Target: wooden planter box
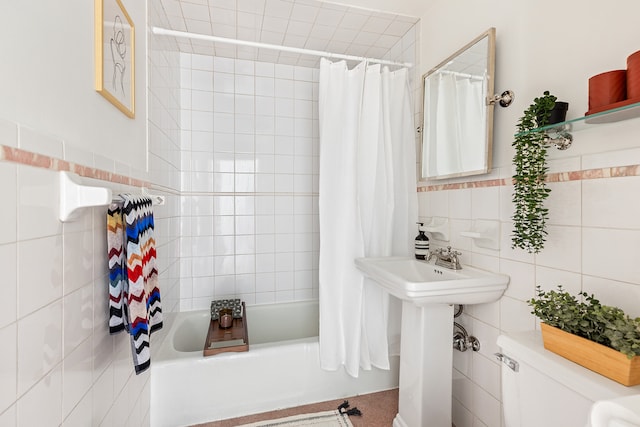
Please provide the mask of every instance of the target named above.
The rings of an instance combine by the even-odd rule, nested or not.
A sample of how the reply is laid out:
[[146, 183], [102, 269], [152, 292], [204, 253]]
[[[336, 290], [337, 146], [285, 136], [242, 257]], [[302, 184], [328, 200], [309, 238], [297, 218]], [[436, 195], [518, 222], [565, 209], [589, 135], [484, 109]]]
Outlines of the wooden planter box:
[[545, 349], [553, 352], [586, 368], [626, 386], [640, 385], [640, 355], [630, 359], [621, 352], [586, 339], [563, 331], [541, 322], [542, 335]]

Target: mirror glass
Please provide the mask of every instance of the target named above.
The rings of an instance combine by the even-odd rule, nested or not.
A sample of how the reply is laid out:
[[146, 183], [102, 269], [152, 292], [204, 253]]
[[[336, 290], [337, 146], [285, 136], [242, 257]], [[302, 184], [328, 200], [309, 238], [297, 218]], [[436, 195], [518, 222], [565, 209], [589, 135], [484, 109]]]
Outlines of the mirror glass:
[[423, 117], [421, 171], [422, 179], [438, 179], [487, 173], [491, 168], [491, 161], [493, 130], [493, 105], [489, 105], [487, 101], [493, 94], [494, 67], [495, 59], [495, 29], [491, 28], [428, 72], [423, 77]]

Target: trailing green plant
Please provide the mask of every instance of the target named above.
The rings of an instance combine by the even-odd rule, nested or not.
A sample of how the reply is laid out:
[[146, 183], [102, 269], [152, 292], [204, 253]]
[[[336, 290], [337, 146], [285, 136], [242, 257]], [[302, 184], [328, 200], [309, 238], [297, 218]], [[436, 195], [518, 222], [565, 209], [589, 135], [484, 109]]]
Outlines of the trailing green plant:
[[544, 142], [545, 136], [543, 132], [533, 130], [547, 124], [557, 98], [545, 91], [541, 97], [535, 98], [533, 103], [525, 110], [517, 125], [518, 132], [512, 145], [515, 149], [513, 161], [515, 168], [515, 175], [513, 176], [514, 192], [512, 200], [514, 204], [512, 248], [521, 248], [530, 253], [538, 253], [543, 249], [547, 234], [546, 225], [549, 210], [544, 207], [544, 202], [550, 192], [545, 182], [548, 169], [546, 162], [547, 151]]
[[532, 313], [545, 323], [569, 333], [580, 336], [587, 339], [614, 349], [624, 354], [629, 358], [640, 355], [640, 318], [631, 318], [627, 315], [620, 308], [603, 305], [592, 295], [582, 292], [578, 294], [583, 300], [571, 295], [560, 284], [556, 290], [544, 291], [537, 285], [537, 298], [530, 299], [528, 303], [533, 309]]

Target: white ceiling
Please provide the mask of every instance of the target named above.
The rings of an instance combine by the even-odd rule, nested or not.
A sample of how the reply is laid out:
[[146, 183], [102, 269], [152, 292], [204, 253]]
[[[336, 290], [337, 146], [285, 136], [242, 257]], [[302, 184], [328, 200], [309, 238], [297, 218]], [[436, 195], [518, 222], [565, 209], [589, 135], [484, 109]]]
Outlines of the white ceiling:
[[[417, 18], [370, 10], [315, 0], [160, 0], [160, 4], [165, 11], [170, 29], [235, 39], [375, 58], [381, 58], [418, 22]], [[179, 50], [185, 52], [308, 66], [316, 66], [318, 59], [310, 56], [216, 43], [182, 38], [177, 40]]]

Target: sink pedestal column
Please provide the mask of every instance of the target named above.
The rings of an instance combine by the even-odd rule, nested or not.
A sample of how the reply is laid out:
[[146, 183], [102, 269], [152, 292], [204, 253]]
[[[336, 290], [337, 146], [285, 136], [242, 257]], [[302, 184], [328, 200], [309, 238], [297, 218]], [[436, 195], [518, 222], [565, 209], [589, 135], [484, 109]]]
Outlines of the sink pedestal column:
[[402, 316], [399, 391], [399, 411], [393, 422], [393, 427], [452, 427], [452, 337], [453, 305], [436, 304], [419, 307], [414, 302], [403, 301]]

